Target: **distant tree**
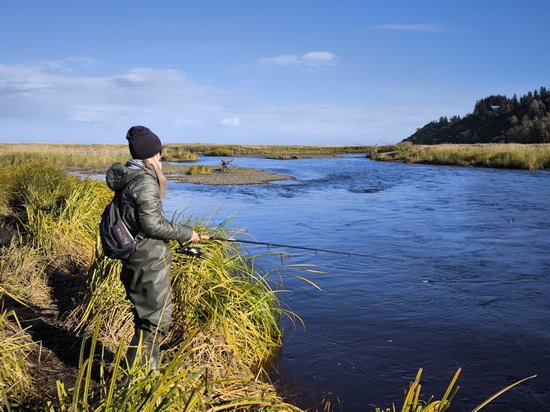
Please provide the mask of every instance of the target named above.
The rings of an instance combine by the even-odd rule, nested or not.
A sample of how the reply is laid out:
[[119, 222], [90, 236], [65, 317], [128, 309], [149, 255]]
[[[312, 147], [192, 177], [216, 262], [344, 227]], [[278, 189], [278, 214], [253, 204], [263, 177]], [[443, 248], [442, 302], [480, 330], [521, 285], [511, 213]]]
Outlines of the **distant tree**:
[[457, 116], [441, 116], [438, 121], [433, 121], [418, 129], [415, 133], [405, 140], [418, 144], [461, 143], [492, 142], [518, 142], [525, 143], [550, 142], [550, 91], [543, 86], [536, 90], [519, 97], [515, 95], [511, 98], [501, 95], [493, 95], [480, 99], [476, 103], [472, 114], [468, 114], [463, 117]]
[[530, 115], [535, 117], [544, 114], [545, 109], [545, 105], [544, 104], [541, 100], [537, 99], [533, 99], [530, 105], [529, 106], [529, 113]]

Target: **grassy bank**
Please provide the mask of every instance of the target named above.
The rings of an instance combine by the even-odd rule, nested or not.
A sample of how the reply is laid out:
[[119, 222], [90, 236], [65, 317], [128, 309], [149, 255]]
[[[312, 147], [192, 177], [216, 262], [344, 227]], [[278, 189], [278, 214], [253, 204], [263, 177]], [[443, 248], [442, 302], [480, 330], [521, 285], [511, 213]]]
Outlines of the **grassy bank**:
[[[100, 410], [170, 410], [234, 410], [241, 406], [270, 410], [292, 410], [297, 409], [284, 402], [267, 379], [262, 367], [281, 345], [279, 318], [285, 314], [266, 279], [267, 274], [256, 271], [253, 258], [232, 245], [212, 242], [205, 246], [206, 258], [200, 260], [175, 254], [172, 269], [174, 307], [174, 319], [171, 333], [164, 342], [163, 373], [158, 376], [136, 371], [131, 391], [125, 391], [121, 383], [124, 379], [122, 354], [133, 331], [132, 315], [118, 276], [121, 264], [103, 256], [97, 241], [97, 227], [100, 214], [112, 195], [103, 182], [69, 176], [61, 169], [42, 162], [31, 161], [18, 166], [2, 167], [0, 173], [1, 230], [10, 235], [0, 248], [0, 292], [3, 311], [0, 317], [0, 387], [4, 394], [4, 405], [25, 405], [37, 409], [60, 410], [96, 408]], [[69, 360], [65, 347], [79, 347], [79, 340], [85, 343], [78, 355]], [[201, 226], [201, 232], [225, 234], [223, 229]], [[69, 281], [78, 284], [73, 294], [64, 286]], [[41, 371], [50, 369], [60, 371], [45, 377]], [[33, 340], [42, 340], [38, 356]], [[151, 388], [156, 388], [157, 395], [151, 396]]]
[[[117, 162], [124, 162], [128, 160], [128, 150], [127, 145], [85, 145], [63, 144], [0, 144], [0, 157], [6, 160], [10, 164], [22, 164], [30, 155], [36, 160], [52, 161], [71, 169], [78, 169], [92, 172], [103, 171], [111, 164]], [[258, 145], [231, 145], [209, 144], [164, 144], [163, 149], [163, 159], [167, 161], [182, 162], [191, 162], [197, 160], [199, 155], [222, 157], [231, 157], [248, 156], [287, 159], [303, 157], [330, 156], [336, 156], [347, 153], [364, 154], [365, 146], [280, 146]]]
[[[31, 162], [43, 162], [49, 164], [55, 164], [66, 171], [81, 174], [105, 174], [106, 170], [114, 163], [126, 163], [130, 157], [127, 145], [64, 145], [42, 144], [0, 144], [0, 163], [4, 166], [18, 166]], [[234, 184], [259, 184], [277, 180], [284, 180], [291, 177], [265, 172], [257, 169], [231, 167], [231, 173], [218, 173], [221, 169], [203, 165], [175, 164], [163, 163], [163, 171], [168, 179], [201, 184], [229, 185]], [[182, 149], [177, 146], [165, 146], [163, 153], [163, 160], [186, 162], [197, 160], [199, 154]], [[214, 175], [207, 178], [201, 178], [205, 175]]]
[[463, 145], [446, 144], [436, 145], [413, 145], [409, 143], [401, 143], [401, 144], [369, 148], [367, 156], [374, 160], [447, 165], [468, 166], [502, 168], [534, 170], [545, 169], [550, 169], [550, 144], [534, 144], [530, 145], [514, 144], [485, 144]]
[[361, 154], [365, 152], [365, 146], [287, 146], [265, 145], [229, 145], [207, 144], [169, 144], [165, 146], [171, 149], [182, 150], [207, 156], [230, 157], [248, 156], [257, 157], [266, 157], [278, 159], [288, 159], [304, 157], [313, 157], [336, 156], [348, 153], [356, 153]]
[[[128, 147], [124, 145], [87, 145], [23, 144], [0, 144], [0, 162], [5, 166], [18, 166], [30, 162], [43, 162], [56, 165], [67, 171], [88, 174], [104, 174], [110, 165], [117, 163], [126, 163], [130, 158]], [[175, 165], [165, 164], [164, 171], [167, 175], [174, 174], [185, 174], [189, 167], [185, 165]], [[181, 161], [184, 155], [180, 152], [175, 151], [174, 160]], [[197, 158], [191, 155], [195, 160]]]

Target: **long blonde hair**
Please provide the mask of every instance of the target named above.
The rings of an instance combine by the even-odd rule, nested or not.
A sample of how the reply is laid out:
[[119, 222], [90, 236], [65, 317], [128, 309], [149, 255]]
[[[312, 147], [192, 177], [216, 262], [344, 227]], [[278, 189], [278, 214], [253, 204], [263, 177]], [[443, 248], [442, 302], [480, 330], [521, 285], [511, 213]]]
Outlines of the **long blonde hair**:
[[157, 180], [159, 185], [159, 192], [161, 200], [164, 199], [166, 192], [166, 188], [167, 182], [165, 177], [162, 171], [162, 167], [156, 156], [143, 160], [146, 166], [152, 165], [155, 170], [157, 176]]

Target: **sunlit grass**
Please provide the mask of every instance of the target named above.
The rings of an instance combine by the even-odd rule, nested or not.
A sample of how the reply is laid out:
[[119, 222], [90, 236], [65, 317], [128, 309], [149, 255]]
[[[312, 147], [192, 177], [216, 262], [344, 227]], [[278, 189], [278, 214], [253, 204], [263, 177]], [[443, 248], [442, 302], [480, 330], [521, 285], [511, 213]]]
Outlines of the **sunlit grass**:
[[[105, 144], [97, 145], [51, 144], [0, 144], [0, 157], [5, 165], [19, 165], [29, 160], [38, 160], [53, 161], [70, 169], [80, 167], [81, 170], [106, 170], [113, 162], [125, 163], [129, 158], [128, 145], [109, 145]], [[225, 157], [249, 156], [266, 157], [284, 157], [331, 156], [349, 153], [365, 153], [365, 146], [309, 146], [243, 145], [205, 144], [163, 144], [163, 156], [166, 161], [195, 161], [198, 154]]]
[[16, 405], [22, 401], [27, 391], [31, 389], [32, 385], [31, 377], [29, 371], [29, 363], [27, 359], [31, 350], [33, 350], [37, 345], [33, 343], [30, 337], [22, 328], [14, 312], [2, 309], [0, 313], [0, 392], [4, 405], [9, 404]]
[[[101, 411], [231, 411], [237, 410], [272, 411], [299, 411], [299, 409], [283, 401], [270, 384], [262, 381], [246, 370], [235, 370], [233, 376], [216, 377], [210, 373], [211, 365], [210, 359], [197, 355], [205, 350], [212, 351], [219, 348], [209, 342], [199, 342], [196, 338], [197, 331], [189, 331], [186, 338], [170, 353], [162, 353], [164, 366], [161, 373], [152, 373], [144, 367], [136, 367], [132, 369], [129, 377], [124, 366], [125, 345], [119, 343], [115, 349], [114, 359], [108, 366], [103, 356], [99, 339], [101, 320], [99, 315], [91, 325], [91, 339], [89, 352], [82, 344], [76, 385], [69, 390], [61, 381], [57, 383], [57, 400], [48, 402], [45, 410], [50, 411], [90, 410]], [[93, 367], [98, 368], [100, 377], [98, 382], [91, 380]], [[205, 359], [207, 363], [200, 362]]]
[[403, 144], [374, 148], [370, 153], [370, 157], [374, 160], [380, 160], [399, 161], [409, 163], [422, 163], [446, 165], [471, 166], [536, 170], [541, 169], [550, 169], [550, 144], [533, 144], [529, 145], [515, 144], [486, 144], [464, 145], [445, 144], [437, 145], [414, 145], [405, 143]]
[[31, 162], [14, 169], [10, 180], [10, 203], [22, 235], [26, 243], [43, 251], [53, 265], [75, 264], [83, 267], [92, 263], [98, 231], [98, 219], [104, 207], [113, 195], [104, 182], [67, 176], [63, 170], [44, 162]]
[[44, 307], [51, 303], [51, 292], [47, 282], [46, 268], [47, 262], [42, 252], [29, 246], [20, 244], [20, 241], [15, 241], [11, 245], [0, 248], [0, 295], [4, 294], [23, 304]]

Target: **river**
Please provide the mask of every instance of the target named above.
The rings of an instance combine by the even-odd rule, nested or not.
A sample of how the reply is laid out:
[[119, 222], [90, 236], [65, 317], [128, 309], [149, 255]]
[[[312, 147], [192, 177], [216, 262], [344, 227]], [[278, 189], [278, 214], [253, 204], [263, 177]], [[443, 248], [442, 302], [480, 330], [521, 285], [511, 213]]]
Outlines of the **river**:
[[[259, 260], [266, 269], [278, 264], [289, 292], [281, 294], [282, 302], [303, 319], [305, 327], [283, 320], [284, 341], [278, 367], [283, 379], [305, 389], [338, 395], [341, 411], [374, 411], [373, 405], [387, 407], [402, 402], [404, 390], [420, 368], [424, 368], [423, 394], [440, 397], [457, 368], [463, 367], [452, 411], [468, 411], [498, 390], [526, 376], [539, 375], [495, 400], [485, 411], [550, 411], [550, 173], [374, 162], [358, 155], [339, 158], [303, 159], [284, 161], [254, 158], [236, 158], [232, 164], [296, 176], [295, 181], [249, 186], [207, 186], [170, 182], [166, 211], [182, 210], [218, 223], [233, 215], [229, 227], [245, 229], [256, 240], [369, 254], [372, 258], [290, 250], [291, 257], [275, 260], [271, 254]], [[325, 274], [307, 273], [289, 265], [306, 263]], [[305, 275], [323, 290], [319, 291], [290, 274]], [[197, 163], [218, 164], [219, 158], [203, 158]], [[253, 254], [266, 252], [263, 247], [248, 247]]]

